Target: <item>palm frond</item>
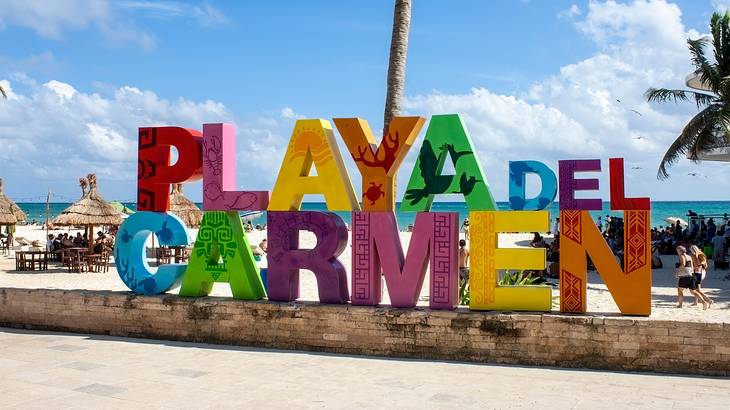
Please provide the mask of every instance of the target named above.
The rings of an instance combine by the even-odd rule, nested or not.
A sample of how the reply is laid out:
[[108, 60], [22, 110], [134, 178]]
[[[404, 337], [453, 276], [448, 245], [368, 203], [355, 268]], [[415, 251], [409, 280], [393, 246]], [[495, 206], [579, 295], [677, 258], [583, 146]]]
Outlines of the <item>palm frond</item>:
[[688, 39], [687, 42], [692, 58], [692, 62], [699, 72], [701, 82], [708, 85], [713, 91], [717, 91], [721, 87], [722, 75], [717, 70], [717, 66], [709, 61], [705, 55], [706, 46], [709, 41], [707, 37], [703, 37], [698, 39]]
[[709, 94], [686, 90], [677, 90], [663, 89], [649, 88], [645, 93], [648, 102], [657, 102], [662, 103], [672, 101], [676, 103], [682, 101], [689, 101], [690, 98], [693, 98], [698, 108], [704, 107], [719, 101], [717, 96]]
[[730, 74], [730, 15], [727, 11], [723, 14], [717, 13], [718, 12], [713, 13], [710, 24], [715, 60], [716, 60], [719, 74], [724, 77]]
[[667, 179], [669, 176], [667, 168], [678, 161], [680, 158], [690, 152], [692, 158], [696, 160], [700, 147], [706, 147], [710, 145], [709, 141], [713, 140], [717, 143], [717, 135], [722, 132], [722, 128], [726, 128], [722, 122], [721, 116], [719, 115], [723, 108], [722, 104], [712, 104], [704, 109], [700, 112], [688, 122], [680, 134], [668, 149], [661, 160], [657, 174], [657, 178], [661, 180]]
[[0, 96], [1, 94], [3, 98], [7, 99], [7, 93], [5, 89], [3, 88], [5, 87], [0, 86]]

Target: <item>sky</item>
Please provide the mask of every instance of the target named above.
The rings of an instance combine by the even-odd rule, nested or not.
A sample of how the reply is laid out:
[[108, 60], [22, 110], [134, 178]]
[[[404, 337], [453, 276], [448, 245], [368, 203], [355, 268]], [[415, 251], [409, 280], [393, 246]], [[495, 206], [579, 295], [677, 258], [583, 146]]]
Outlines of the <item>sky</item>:
[[[386, 78], [393, 9], [393, 1], [333, 2], [148, 1], [142, 0], [0, 0], [0, 82], [10, 95], [0, 105], [0, 177], [4, 178], [6, 193], [18, 201], [43, 200], [49, 186], [59, 203], [79, 198], [78, 178], [90, 172], [97, 173], [100, 189], [106, 199], [133, 201], [136, 195], [136, 128], [171, 124], [201, 130], [203, 123], [230, 122], [237, 126], [237, 183], [243, 189], [272, 189], [295, 121], [302, 118], [362, 117], [376, 130], [382, 129]], [[601, 198], [608, 200], [608, 157], [625, 157], [627, 196], [649, 196], [654, 200], [726, 200], [730, 191], [729, 167], [719, 163], [682, 161], [670, 169], [671, 179], [658, 182], [655, 171], [664, 151], [698, 109], [691, 104], [648, 104], [642, 94], [650, 87], [684, 88], [684, 77], [692, 71], [686, 39], [706, 35], [711, 12], [726, 9], [730, 2], [715, 0], [589, 1], [563, 0], [459, 1], [416, 0], [413, 5], [403, 115], [461, 114], [496, 200], [507, 200], [509, 160], [540, 160], [556, 171], [559, 159], [601, 158]], [[399, 199], [406, 186], [426, 127], [402, 166], [398, 180]], [[340, 148], [356, 191], [360, 192], [360, 174], [340, 138]], [[199, 181], [184, 188], [187, 195], [197, 201], [202, 197]], [[529, 179], [528, 194], [536, 193], [540, 185]]]

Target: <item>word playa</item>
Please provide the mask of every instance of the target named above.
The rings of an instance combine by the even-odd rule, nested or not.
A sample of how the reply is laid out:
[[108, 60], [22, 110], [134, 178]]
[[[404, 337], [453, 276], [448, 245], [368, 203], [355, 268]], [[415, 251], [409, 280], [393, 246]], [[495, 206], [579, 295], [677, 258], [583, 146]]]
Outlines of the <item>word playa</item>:
[[[623, 158], [609, 159], [611, 209], [624, 211], [624, 267], [619, 265], [588, 212], [601, 209], [601, 199], [576, 199], [576, 191], [598, 190], [598, 179], [577, 178], [577, 173], [601, 171], [600, 159], [560, 160], [557, 175], [545, 164], [534, 160], [509, 162], [510, 211], [499, 211], [462, 119], [457, 115], [434, 115], [430, 122], [401, 204], [401, 211], [418, 212], [407, 252], [403, 252], [395, 212], [395, 179], [400, 166], [426, 122], [424, 117], [395, 117], [379, 145], [365, 120], [357, 118], [333, 119], [362, 176], [361, 204], [348, 175], [330, 123], [321, 119], [297, 120], [272, 192], [235, 189], [235, 128], [229, 124], [204, 124], [202, 132], [176, 127], [139, 128], [138, 185], [138, 211], [122, 224], [114, 253], [119, 275], [132, 292], [157, 295], [179, 285], [181, 296], [197, 297], [209, 294], [215, 281], [229, 283], [234, 298], [245, 300], [295, 301], [299, 296], [299, 269], [311, 270], [316, 277], [320, 303], [379, 305], [385, 280], [393, 307], [415, 307], [427, 272], [430, 268], [429, 305], [431, 309], [455, 309], [458, 303], [458, 213], [429, 211], [436, 194], [462, 194], [470, 212], [471, 247], [470, 310], [551, 311], [552, 300], [550, 286], [498, 286], [498, 271], [508, 269], [546, 269], [545, 249], [498, 248], [498, 235], [502, 232], [546, 232], [550, 215], [544, 210], [560, 192], [560, 310], [578, 314], [586, 311], [587, 255], [592, 261], [623, 315], [650, 315], [651, 265], [649, 238], [650, 199], [624, 197]], [[166, 264], [153, 269], [145, 261], [145, 242], [153, 232], [162, 245], [188, 245], [192, 240], [183, 221], [168, 212], [170, 185], [203, 178], [203, 218], [188, 264]], [[263, 283], [237, 211], [267, 210], [268, 266], [267, 287]], [[349, 286], [346, 272], [338, 257], [347, 246], [349, 232], [343, 220], [332, 212], [300, 211], [305, 194], [323, 194], [329, 211], [352, 211], [351, 247], [353, 267]], [[542, 181], [539, 196], [526, 199], [526, 175], [532, 173]], [[318, 240], [314, 249], [299, 249], [299, 232], [312, 231]], [[452, 162], [456, 175], [442, 174], [446, 159]], [[172, 164], [171, 146], [177, 149], [178, 159]]]

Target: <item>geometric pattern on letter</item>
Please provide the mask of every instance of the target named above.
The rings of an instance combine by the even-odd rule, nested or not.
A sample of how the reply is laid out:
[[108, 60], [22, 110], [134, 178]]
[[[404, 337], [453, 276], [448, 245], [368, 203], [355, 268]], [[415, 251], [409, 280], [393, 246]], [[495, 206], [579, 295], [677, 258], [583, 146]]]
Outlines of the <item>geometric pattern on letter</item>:
[[430, 298], [433, 302], [446, 305], [453, 302], [450, 296], [456, 284], [452, 283], [451, 278], [454, 277], [451, 266], [453, 262], [452, 259], [453, 249], [455, 245], [452, 236], [452, 231], [454, 228], [454, 219], [451, 214], [443, 213], [436, 213], [434, 216], [434, 229], [430, 270], [431, 290]]
[[560, 210], [560, 232], [563, 236], [568, 238], [579, 244], [583, 243], [582, 241], [581, 212], [582, 211], [572, 210]]
[[370, 299], [371, 295], [370, 288], [372, 286], [369, 273], [371, 256], [370, 225], [370, 214], [367, 212], [352, 212], [352, 223], [353, 224], [352, 233], [353, 241], [352, 246], [353, 250], [352, 275], [353, 298], [358, 299]]
[[625, 216], [625, 243], [626, 245], [624, 274], [628, 275], [637, 270], [645, 266], [649, 261], [649, 238], [648, 231], [649, 211], [630, 211], [628, 210], [624, 212]]
[[579, 277], [572, 274], [566, 270], [561, 270], [560, 285], [563, 290], [561, 293], [561, 311], [569, 313], [582, 313], [582, 309], [583, 303], [582, 299], [583, 291], [582, 293], [583, 286], [582, 281]]

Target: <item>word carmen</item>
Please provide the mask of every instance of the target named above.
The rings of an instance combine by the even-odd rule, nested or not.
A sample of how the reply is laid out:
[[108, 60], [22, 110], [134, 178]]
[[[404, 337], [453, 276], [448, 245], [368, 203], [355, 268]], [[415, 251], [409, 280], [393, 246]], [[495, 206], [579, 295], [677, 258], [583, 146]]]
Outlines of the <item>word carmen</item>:
[[[236, 190], [235, 128], [229, 124], [204, 124], [202, 132], [176, 127], [139, 128], [138, 185], [138, 211], [121, 226], [114, 254], [119, 275], [132, 292], [155, 295], [180, 285], [180, 296], [208, 296], [215, 282], [229, 283], [235, 299], [250, 300], [294, 301], [299, 297], [299, 269], [307, 269], [315, 274], [321, 303], [381, 304], [384, 280], [394, 307], [415, 307], [429, 268], [429, 304], [432, 309], [454, 309], [458, 302], [458, 213], [429, 211], [436, 194], [461, 194], [470, 210], [471, 251], [470, 308], [476, 310], [551, 311], [551, 288], [546, 286], [498, 286], [498, 271], [509, 269], [545, 270], [545, 249], [498, 248], [498, 235], [502, 232], [547, 232], [550, 214], [544, 210], [555, 198], [560, 187], [560, 309], [564, 312], [586, 312], [587, 255], [592, 261], [623, 314], [650, 315], [651, 283], [649, 232], [649, 198], [625, 198], [623, 158], [609, 159], [611, 209], [624, 211], [624, 263], [621, 267], [590, 217], [589, 210], [601, 210], [601, 198], [577, 199], [575, 192], [599, 189], [596, 178], [577, 178], [577, 173], [601, 171], [600, 159], [560, 160], [558, 176], [545, 164], [537, 161], [513, 161], [509, 163], [509, 190], [511, 211], [499, 211], [462, 119], [457, 115], [436, 115], [432, 117], [399, 210], [417, 213], [407, 253], [402, 248], [396, 216], [395, 181], [400, 166], [426, 121], [424, 117], [396, 117], [378, 144], [367, 122], [356, 117], [333, 120], [362, 176], [362, 197], [357, 197], [328, 120], [300, 120], [296, 123], [272, 192]], [[192, 242], [187, 228], [179, 218], [168, 213], [170, 185], [203, 178], [203, 218], [188, 264], [168, 264], [152, 269], [144, 258], [145, 242], [154, 233], [162, 245], [186, 245]], [[237, 211], [267, 210], [268, 264], [267, 287], [262, 280]], [[337, 257], [346, 249], [349, 234], [344, 221], [333, 212], [299, 211], [306, 194], [323, 194], [329, 211], [352, 211], [352, 280], [348, 287], [347, 273]], [[536, 198], [526, 198], [526, 174], [536, 174], [542, 184]], [[318, 240], [314, 249], [299, 249], [299, 232], [312, 231]], [[451, 161], [456, 175], [443, 175], [445, 160]], [[179, 156], [172, 164], [172, 146]]]

